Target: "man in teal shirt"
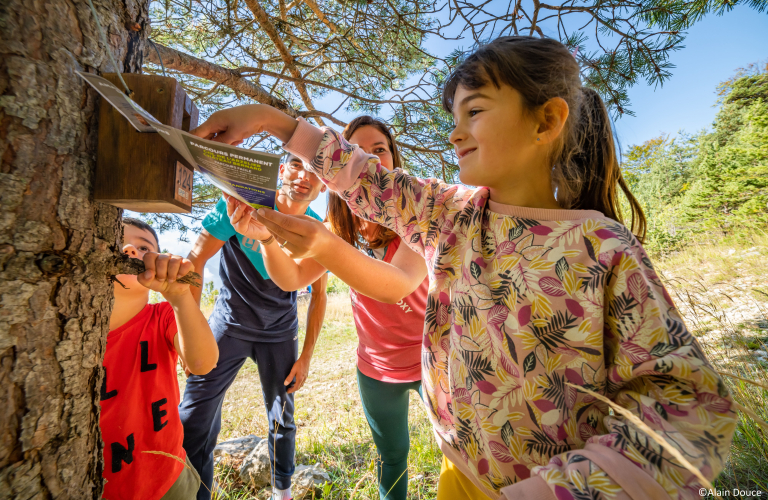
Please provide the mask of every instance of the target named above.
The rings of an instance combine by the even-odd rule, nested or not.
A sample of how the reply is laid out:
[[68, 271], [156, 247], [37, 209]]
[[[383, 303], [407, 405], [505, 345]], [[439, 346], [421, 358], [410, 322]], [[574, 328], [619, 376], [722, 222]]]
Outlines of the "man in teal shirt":
[[[249, 356], [257, 365], [269, 421], [268, 445], [273, 469], [273, 499], [282, 500], [291, 498], [291, 477], [294, 471], [295, 434], [293, 393], [301, 387], [306, 379], [314, 347], [322, 325], [326, 304], [326, 275], [313, 284], [308, 313], [306, 334], [302, 351], [298, 356], [298, 322], [295, 291], [284, 292], [269, 277], [262, 259], [259, 242], [236, 233], [229, 220], [226, 203], [222, 198], [203, 221], [203, 230], [188, 257], [202, 274], [207, 261], [221, 249], [220, 270], [222, 285], [209, 322], [219, 348], [219, 361], [217, 367], [205, 376], [190, 376], [179, 409], [184, 431], [184, 447], [191, 463], [197, 470], [203, 483], [198, 492], [198, 500], [210, 500], [213, 481], [213, 452], [221, 426], [221, 407], [226, 391], [234, 380], [240, 368]], [[322, 220], [309, 208], [309, 204], [327, 189], [315, 175], [305, 170], [301, 160], [290, 155], [280, 166], [281, 186], [277, 195], [276, 210], [293, 215], [306, 215]], [[201, 289], [193, 289], [199, 302]]]

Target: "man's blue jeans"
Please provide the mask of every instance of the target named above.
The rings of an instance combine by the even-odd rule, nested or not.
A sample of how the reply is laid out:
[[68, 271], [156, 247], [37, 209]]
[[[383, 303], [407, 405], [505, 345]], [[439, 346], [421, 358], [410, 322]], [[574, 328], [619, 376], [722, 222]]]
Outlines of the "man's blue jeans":
[[290, 387], [283, 384], [297, 358], [298, 350], [298, 339], [296, 334], [292, 340], [274, 343], [247, 341], [216, 333], [219, 352], [218, 364], [209, 374], [202, 376], [191, 375], [188, 379], [183, 399], [179, 408], [184, 431], [183, 445], [190, 461], [200, 476], [202, 483], [197, 495], [197, 500], [210, 500], [213, 481], [213, 453], [221, 427], [221, 410], [225, 394], [248, 357], [254, 360], [257, 365], [269, 421], [269, 451], [271, 461], [275, 464], [273, 482], [277, 488], [286, 489], [291, 486], [291, 477], [295, 468], [295, 447], [294, 396], [285, 392]]

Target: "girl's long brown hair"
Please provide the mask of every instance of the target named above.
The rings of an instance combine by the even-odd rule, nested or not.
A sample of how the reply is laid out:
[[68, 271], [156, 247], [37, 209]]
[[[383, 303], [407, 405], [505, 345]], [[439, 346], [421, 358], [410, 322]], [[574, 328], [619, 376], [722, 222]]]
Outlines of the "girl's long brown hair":
[[[334, 192], [328, 191], [328, 204], [327, 219], [333, 232], [352, 245], [359, 248], [367, 247], [372, 249], [385, 247], [397, 237], [396, 233], [384, 227], [379, 225], [373, 240], [369, 242], [360, 234], [361, 219], [353, 215], [346, 202]], [[370, 116], [364, 115], [354, 119], [347, 125], [342, 133], [343, 137], [348, 140], [356, 130], [364, 126], [372, 126], [382, 133], [387, 139], [388, 146], [393, 157], [393, 167], [397, 169], [401, 168], [401, 161], [397, 145], [386, 123]]]
[[630, 228], [642, 243], [646, 233], [646, 219], [640, 204], [632, 194], [623, 178], [616, 152], [616, 148], [608, 111], [598, 93], [582, 85], [579, 66], [574, 57], [563, 44], [553, 39], [521, 36], [499, 38], [481, 47], [456, 68], [446, 81], [443, 94], [443, 107], [451, 114], [455, 95], [458, 85], [473, 90], [492, 82], [497, 88], [502, 84], [509, 85], [521, 94], [527, 112], [532, 114], [551, 98], [560, 97], [568, 104], [570, 112], [559, 141], [551, 153], [553, 190], [560, 205], [567, 209], [597, 210], [610, 218], [623, 223], [619, 197], [619, 188], [623, 191], [631, 211]]

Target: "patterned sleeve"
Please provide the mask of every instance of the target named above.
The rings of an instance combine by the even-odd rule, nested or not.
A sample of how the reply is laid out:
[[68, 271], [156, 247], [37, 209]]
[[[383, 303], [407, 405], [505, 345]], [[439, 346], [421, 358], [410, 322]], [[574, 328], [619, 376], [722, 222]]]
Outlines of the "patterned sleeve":
[[449, 217], [464, 206], [473, 193], [468, 188], [444, 183], [435, 179], [422, 179], [406, 174], [402, 170], [390, 171], [381, 166], [377, 157], [367, 154], [355, 145], [351, 145], [335, 130], [327, 128], [321, 130], [300, 119], [298, 128], [289, 142], [284, 145], [284, 149], [298, 156], [327, 186], [345, 199], [353, 213], [362, 218], [376, 222], [395, 231], [406, 243], [423, 256], [430, 258], [439, 235]]
[[[615, 403], [629, 410], [677, 450], [710, 481], [721, 471], [728, 454], [737, 419], [730, 396], [723, 382], [708, 361], [699, 344], [689, 332], [640, 244], [626, 228], [617, 224], [610, 229], [624, 243], [602, 263], [606, 269], [604, 350], [607, 378], [598, 391]], [[517, 498], [522, 493], [537, 493], [539, 498], [575, 499], [598, 498], [623, 499], [659, 498], [687, 499], [699, 497], [700, 481], [636, 425], [608, 410], [607, 405], [588, 397], [586, 403], [596, 405], [604, 416], [602, 425], [581, 424], [588, 432], [582, 434], [586, 442], [585, 448], [553, 456], [546, 465], [533, 468], [531, 478], [501, 490], [507, 498]]]

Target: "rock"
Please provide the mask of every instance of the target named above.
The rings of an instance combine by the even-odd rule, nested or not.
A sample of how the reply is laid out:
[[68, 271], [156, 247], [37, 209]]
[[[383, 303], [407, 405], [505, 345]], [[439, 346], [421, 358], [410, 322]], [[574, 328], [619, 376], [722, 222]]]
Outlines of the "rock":
[[322, 487], [326, 482], [330, 484], [331, 480], [329, 475], [325, 470], [321, 468], [319, 462], [311, 466], [300, 465], [296, 467], [292, 480], [292, 491], [295, 499], [300, 499], [313, 493], [316, 495], [322, 494]]
[[247, 436], [237, 438], [221, 442], [215, 448], [213, 453], [215, 458], [219, 459], [225, 456], [231, 457], [236, 460], [241, 460], [248, 456], [251, 452], [263, 439], [252, 434]]
[[[243, 461], [239, 471], [240, 479], [257, 490], [271, 486], [271, 466], [267, 439], [261, 439]], [[292, 491], [295, 499], [301, 499], [306, 495], [310, 495], [314, 492], [316, 496], [322, 493], [322, 486], [327, 482], [332, 482], [329, 474], [317, 464], [310, 466], [300, 465], [296, 467], [292, 480]]]
[[240, 477], [243, 482], [257, 489], [260, 489], [271, 485], [271, 466], [267, 439], [262, 439], [248, 455], [244, 460], [239, 470]]

